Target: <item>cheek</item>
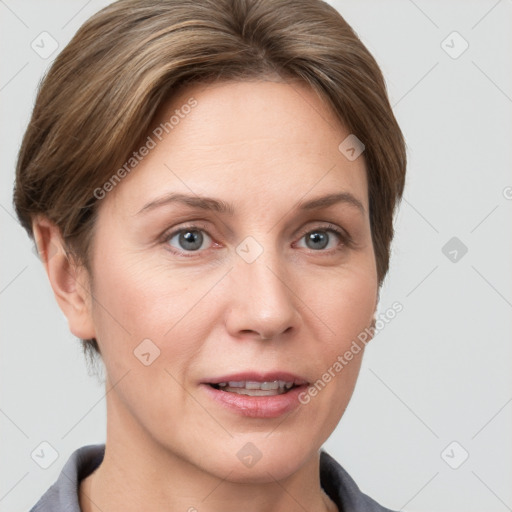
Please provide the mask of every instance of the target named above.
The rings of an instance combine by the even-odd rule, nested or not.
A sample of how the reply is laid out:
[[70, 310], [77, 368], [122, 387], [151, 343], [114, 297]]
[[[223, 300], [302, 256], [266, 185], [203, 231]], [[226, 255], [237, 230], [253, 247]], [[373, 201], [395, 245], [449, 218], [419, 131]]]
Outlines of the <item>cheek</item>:
[[105, 359], [118, 366], [131, 367], [134, 361], [133, 350], [145, 339], [156, 340], [165, 327], [167, 313], [163, 301], [156, 300], [161, 291], [157, 288], [164, 284], [150, 279], [140, 266], [127, 260], [126, 256], [116, 252], [113, 244], [104, 243], [102, 253], [108, 254], [110, 258], [102, 260], [99, 256], [95, 261], [93, 291], [94, 298], [92, 312], [98, 341]]
[[[207, 327], [209, 317], [205, 313], [201, 298], [212, 285], [211, 280], [199, 277], [194, 278], [172, 270], [162, 264], [138, 255], [131, 257], [124, 256], [114, 257], [112, 252], [112, 257], [95, 269], [95, 277], [93, 317], [99, 343], [105, 345], [103, 352], [107, 358], [118, 367], [129, 368], [140, 364], [134, 357], [133, 352], [143, 340], [151, 340], [160, 351], [159, 358], [153, 363], [157, 366], [172, 362], [173, 368], [187, 368], [185, 362], [200, 349], [195, 342], [202, 336], [194, 336], [192, 331]], [[191, 317], [197, 320], [194, 326], [190, 326]]]
[[[154, 335], [173, 319], [170, 314], [173, 310], [176, 300], [183, 292], [183, 287], [177, 278], [172, 280], [164, 268], [153, 267], [151, 261], [141, 255], [130, 255], [128, 251], [121, 249], [116, 253], [114, 248], [106, 246], [104, 250], [111, 257], [106, 261], [97, 260], [95, 271], [95, 295], [99, 322], [103, 325], [111, 325], [113, 329], [116, 325], [136, 337]], [[151, 332], [144, 332], [152, 326]]]
[[357, 268], [344, 269], [337, 275], [323, 280], [322, 286], [316, 286], [316, 290], [305, 302], [311, 302], [311, 307], [324, 322], [333, 336], [334, 344], [341, 348], [347, 341], [349, 342], [370, 325], [373, 316], [377, 305], [377, 279], [371, 265], [362, 265]]
[[[309, 355], [311, 360], [316, 362], [315, 367], [319, 369], [317, 377], [322, 381], [319, 385], [322, 397], [319, 402], [323, 402], [325, 409], [330, 411], [323, 421], [329, 424], [335, 423], [347, 405], [356, 382], [365, 348], [365, 343], [361, 342], [359, 336], [363, 333], [367, 333], [376, 309], [377, 285], [375, 274], [370, 264], [339, 273], [339, 275], [326, 280], [324, 285], [308, 298], [311, 310], [320, 318], [325, 334]], [[322, 390], [325, 383], [326, 391]]]
[[326, 333], [308, 355], [308, 360], [314, 361], [314, 366], [318, 371], [315, 383], [303, 397], [305, 408], [311, 412], [311, 428], [322, 433], [322, 439], [327, 438], [340, 420], [351, 398], [358, 376], [366, 344], [359, 341], [358, 336], [369, 327], [376, 307], [377, 285], [371, 265], [367, 267], [363, 265], [360, 269], [343, 272], [336, 277], [326, 280], [326, 284], [307, 299], [311, 309], [320, 319], [323, 326], [320, 331]]

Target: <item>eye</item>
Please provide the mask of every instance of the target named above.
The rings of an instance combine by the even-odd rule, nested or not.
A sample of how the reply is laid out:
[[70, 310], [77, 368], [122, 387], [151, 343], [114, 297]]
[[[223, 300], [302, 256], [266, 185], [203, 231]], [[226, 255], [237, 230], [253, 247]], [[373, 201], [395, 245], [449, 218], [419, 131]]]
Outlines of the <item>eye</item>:
[[301, 243], [303, 239], [306, 248], [316, 251], [327, 251], [338, 248], [343, 245], [344, 245], [345, 237], [341, 231], [333, 227], [327, 228], [318, 228], [304, 233], [301, 238], [298, 245], [304, 247]]
[[[191, 256], [195, 253], [200, 253], [211, 247], [217, 245], [203, 227], [196, 225], [190, 225], [171, 232], [162, 236], [162, 242], [167, 245], [169, 249], [176, 254], [185, 256], [187, 255]], [[341, 249], [346, 246], [348, 248], [352, 247], [350, 235], [336, 226], [330, 224], [327, 226], [322, 226], [312, 230], [304, 231], [295, 245], [309, 249], [316, 252], [330, 253]]]
[[173, 233], [166, 237], [167, 242], [171, 247], [179, 251], [193, 252], [197, 252], [201, 249], [205, 249], [204, 245], [208, 246], [208, 242], [211, 242], [211, 238], [205, 231], [194, 226], [183, 228]]

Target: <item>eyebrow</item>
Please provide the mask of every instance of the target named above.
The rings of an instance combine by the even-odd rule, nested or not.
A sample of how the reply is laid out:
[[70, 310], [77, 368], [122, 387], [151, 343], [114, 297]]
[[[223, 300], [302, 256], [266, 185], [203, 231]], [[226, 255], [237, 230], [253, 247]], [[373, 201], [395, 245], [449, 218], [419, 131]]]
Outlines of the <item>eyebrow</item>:
[[[230, 204], [215, 198], [200, 196], [194, 196], [178, 193], [170, 193], [147, 203], [136, 215], [150, 211], [162, 206], [177, 203], [185, 204], [185, 205], [207, 211], [212, 211], [233, 216], [235, 212], [234, 207]], [[306, 211], [324, 208], [340, 203], [355, 207], [360, 213], [365, 214], [365, 209], [363, 205], [355, 196], [348, 192], [341, 192], [326, 195], [303, 202], [299, 202], [295, 207], [299, 210], [306, 210]]]
[[362, 203], [352, 194], [348, 192], [341, 192], [327, 195], [304, 202], [300, 202], [297, 206], [299, 210], [310, 210], [324, 208], [340, 203], [354, 207], [360, 211], [360, 213], [365, 214], [365, 209]]

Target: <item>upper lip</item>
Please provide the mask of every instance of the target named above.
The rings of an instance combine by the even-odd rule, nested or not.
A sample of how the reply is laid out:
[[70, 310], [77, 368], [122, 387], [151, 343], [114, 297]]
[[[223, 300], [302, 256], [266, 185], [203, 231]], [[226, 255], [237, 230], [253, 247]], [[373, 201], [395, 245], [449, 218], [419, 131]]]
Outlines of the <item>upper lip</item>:
[[240, 381], [262, 382], [283, 381], [292, 383], [296, 386], [306, 385], [309, 382], [305, 378], [289, 372], [278, 371], [266, 372], [265, 373], [254, 371], [247, 371], [234, 374], [225, 375], [205, 380], [204, 383], [209, 384], [217, 384], [227, 382], [242, 382]]

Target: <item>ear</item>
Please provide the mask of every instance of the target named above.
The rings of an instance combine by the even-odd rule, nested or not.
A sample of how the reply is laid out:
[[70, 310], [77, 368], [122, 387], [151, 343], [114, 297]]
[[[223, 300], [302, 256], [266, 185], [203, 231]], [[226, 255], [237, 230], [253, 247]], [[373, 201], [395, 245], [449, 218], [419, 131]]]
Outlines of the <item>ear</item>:
[[376, 313], [377, 309], [380, 299], [380, 288], [377, 289], [376, 297], [376, 301], [375, 305], [374, 312], [372, 315], [372, 318], [369, 326], [367, 327], [366, 332], [368, 335], [368, 340], [364, 343], [367, 343], [373, 339], [375, 335], [376, 319], [377, 321]]
[[43, 217], [37, 217], [33, 222], [32, 226], [37, 248], [47, 274], [56, 299], [61, 310], [67, 318], [70, 331], [80, 339], [96, 338], [91, 310], [92, 298], [90, 294], [89, 276], [86, 269], [81, 265], [76, 264], [73, 258], [68, 254], [59, 228], [49, 220]]

